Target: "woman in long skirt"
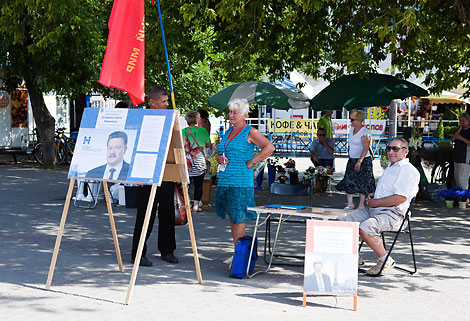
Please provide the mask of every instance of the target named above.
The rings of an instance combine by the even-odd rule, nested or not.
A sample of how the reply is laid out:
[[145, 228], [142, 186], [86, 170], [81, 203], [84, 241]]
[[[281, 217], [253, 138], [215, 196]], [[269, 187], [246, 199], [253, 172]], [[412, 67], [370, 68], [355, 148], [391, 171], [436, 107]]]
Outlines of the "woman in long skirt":
[[360, 194], [360, 200], [358, 208], [364, 208], [364, 202], [367, 195], [375, 191], [375, 180], [373, 175], [372, 160], [369, 150], [369, 132], [363, 124], [365, 117], [365, 113], [359, 109], [350, 113], [351, 128], [349, 134], [349, 157], [345, 174], [343, 179], [336, 186], [337, 190], [346, 192], [347, 196], [347, 205], [345, 209], [350, 210], [354, 209], [353, 194]]

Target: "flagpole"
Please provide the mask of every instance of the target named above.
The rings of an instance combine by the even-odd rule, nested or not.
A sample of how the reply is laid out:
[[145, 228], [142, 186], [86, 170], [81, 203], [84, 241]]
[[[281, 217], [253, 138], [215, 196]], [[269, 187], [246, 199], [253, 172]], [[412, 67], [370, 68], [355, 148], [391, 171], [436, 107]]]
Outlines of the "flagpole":
[[[198, 255], [193, 223], [192, 218], [191, 207], [189, 201], [188, 182], [182, 182], [183, 194], [186, 210], [189, 228], [190, 236], [194, 259], [198, 283], [202, 285], [202, 276], [200, 268], [199, 259]], [[173, 90], [172, 79], [170, 69], [164, 30], [161, 13], [159, 0], [157, 0], [157, 7], [159, 16], [161, 31], [166, 62], [169, 81], [170, 93], [172, 104], [174, 111], [176, 108]], [[181, 132], [180, 124], [177, 118], [176, 123], [178, 124], [177, 129]], [[183, 144], [182, 139], [180, 144]], [[184, 153], [183, 158], [184, 160]]]
[[171, 96], [172, 105], [173, 109], [176, 109], [175, 101], [174, 96], [172, 80], [170, 69], [169, 60], [167, 50], [166, 42], [161, 12], [159, 0], [157, 0], [157, 7], [159, 18], [162, 37], [163, 42], [163, 46], [165, 55], [167, 70], [169, 80], [170, 98]]

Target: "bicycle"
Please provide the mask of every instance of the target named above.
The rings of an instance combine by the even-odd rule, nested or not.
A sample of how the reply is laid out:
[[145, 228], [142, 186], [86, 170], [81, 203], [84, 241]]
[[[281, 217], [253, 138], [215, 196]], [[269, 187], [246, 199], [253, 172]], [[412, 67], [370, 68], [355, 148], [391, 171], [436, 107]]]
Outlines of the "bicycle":
[[65, 135], [65, 128], [58, 128], [56, 132], [58, 136], [59, 142], [59, 144], [65, 147], [65, 149], [64, 160], [68, 163], [70, 163], [72, 159], [75, 147], [75, 142], [72, 138]]
[[[57, 165], [61, 165], [64, 161], [70, 162], [73, 156], [74, 149], [75, 147], [75, 143], [72, 138], [65, 136], [65, 128], [57, 128], [55, 135], [55, 145]], [[33, 154], [36, 161], [41, 164], [44, 164], [42, 147], [42, 143], [40, 142], [34, 146], [34, 150]]]

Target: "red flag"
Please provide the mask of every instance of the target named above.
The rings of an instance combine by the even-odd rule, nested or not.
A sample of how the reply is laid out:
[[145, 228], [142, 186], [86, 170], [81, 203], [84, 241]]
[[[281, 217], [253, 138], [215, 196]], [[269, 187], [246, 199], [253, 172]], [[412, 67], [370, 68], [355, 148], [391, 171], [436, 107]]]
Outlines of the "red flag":
[[109, 32], [106, 51], [102, 65], [99, 83], [107, 87], [113, 87], [127, 92], [133, 104], [137, 105], [144, 102], [144, 62], [145, 56], [144, 52], [145, 48], [144, 13], [144, 0], [114, 0], [112, 11], [108, 24]]

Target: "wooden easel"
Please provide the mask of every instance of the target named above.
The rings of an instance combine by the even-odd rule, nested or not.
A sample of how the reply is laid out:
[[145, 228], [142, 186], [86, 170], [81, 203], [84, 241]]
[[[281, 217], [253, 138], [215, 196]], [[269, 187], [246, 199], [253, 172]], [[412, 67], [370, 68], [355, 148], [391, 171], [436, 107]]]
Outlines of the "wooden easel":
[[[194, 258], [198, 283], [202, 285], [202, 280], [193, 224], [191, 212], [191, 207], [189, 203], [188, 186], [189, 179], [185, 157], [182, 133], [177, 111], [173, 115], [171, 137], [171, 141], [166, 151], [166, 159], [163, 177], [163, 181], [181, 182], [183, 187], [183, 192], [185, 200], [191, 242]], [[129, 304], [135, 283], [149, 222], [158, 184], [152, 184], [151, 191], [136, 255], [126, 297], [125, 304]], [[46, 290], [50, 289], [58, 254], [68, 212], [76, 177], [71, 177], [69, 186], [63, 210], [62, 215], [49, 270], [48, 277], [46, 284]], [[124, 271], [119, 247], [118, 238], [113, 215], [107, 180], [102, 180], [103, 184], [112, 233], [115, 247], [119, 270]]]
[[[354, 294], [353, 297], [353, 310], [356, 311], [357, 311], [357, 294]], [[303, 301], [302, 306], [305, 307], [306, 307], [307, 291], [303, 291]]]

